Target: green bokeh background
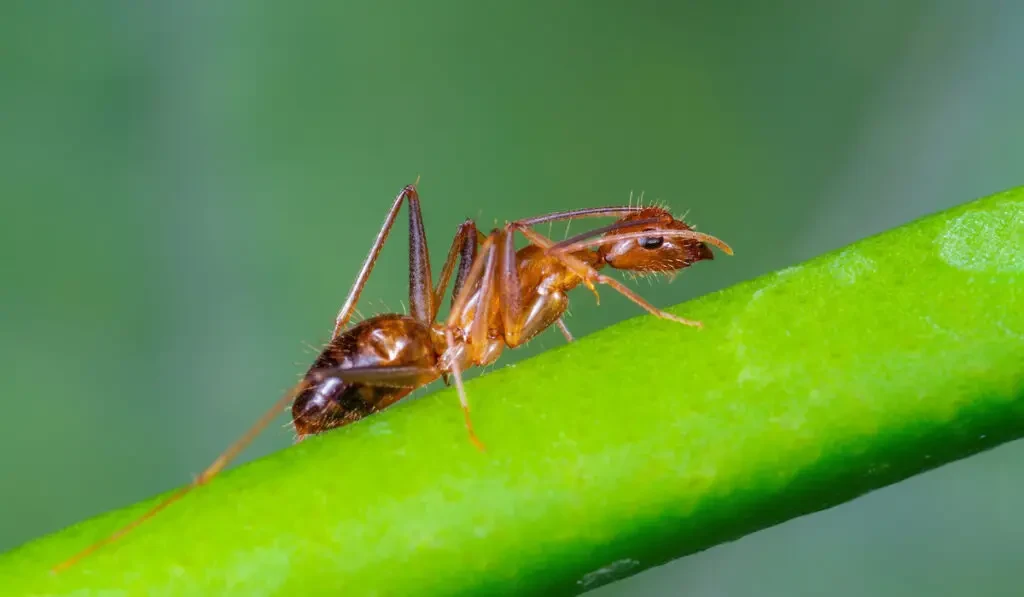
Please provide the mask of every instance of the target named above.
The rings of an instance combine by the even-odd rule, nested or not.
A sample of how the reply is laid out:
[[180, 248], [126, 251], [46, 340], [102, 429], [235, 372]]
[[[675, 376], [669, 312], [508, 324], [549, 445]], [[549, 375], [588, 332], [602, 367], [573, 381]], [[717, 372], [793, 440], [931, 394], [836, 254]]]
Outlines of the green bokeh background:
[[[187, 481], [248, 426], [308, 364], [329, 333], [333, 317], [395, 192], [418, 175], [435, 262], [440, 260], [458, 223], [473, 216], [482, 226], [548, 211], [626, 202], [632, 191], [663, 202], [736, 247], [737, 257], [698, 265], [671, 284], [639, 285], [655, 304], [672, 304], [806, 258], [935, 210], [1024, 183], [1024, 5], [949, 0], [851, 3], [657, 2], [476, 3], [472, 2], [283, 3], [182, 1], [174, 2], [9, 2], [0, 11], [0, 399], [3, 410], [0, 549]], [[805, 517], [595, 591], [593, 595], [1018, 595], [1024, 517], [1019, 514], [1024, 446], [1018, 442], [815, 515]], [[399, 229], [364, 296], [363, 314], [401, 309], [405, 297], [405, 230]], [[607, 291], [599, 308], [584, 291], [575, 298], [569, 325], [580, 336], [639, 311]], [[292, 438], [284, 418], [247, 453], [251, 457], [285, 446]], [[563, 342], [555, 331], [502, 358], [503, 365]]]

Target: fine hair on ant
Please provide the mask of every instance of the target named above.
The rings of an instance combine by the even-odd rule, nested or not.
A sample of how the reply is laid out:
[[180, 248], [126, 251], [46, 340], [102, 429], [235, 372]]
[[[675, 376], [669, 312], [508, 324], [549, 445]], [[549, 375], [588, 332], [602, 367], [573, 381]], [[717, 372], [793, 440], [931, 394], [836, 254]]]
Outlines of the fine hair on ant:
[[[392, 405], [420, 387], [439, 379], [454, 378], [470, 441], [480, 450], [485, 448], [473, 429], [463, 378], [465, 370], [494, 363], [505, 348], [521, 346], [554, 324], [570, 342], [574, 339], [562, 320], [568, 306], [568, 292], [581, 284], [597, 296], [597, 285], [606, 285], [659, 318], [699, 328], [702, 324], [658, 309], [621, 282], [599, 272], [606, 267], [636, 273], [672, 273], [713, 257], [711, 245], [731, 255], [730, 247], [717, 238], [696, 231], [662, 207], [623, 206], [576, 209], [512, 221], [483, 235], [469, 218], [458, 227], [437, 281], [434, 285], [416, 183], [398, 193], [337, 316], [331, 338], [302, 379], [190, 484], [181, 488], [135, 520], [53, 568], [57, 571], [66, 569], [98, 549], [112, 543], [186, 495], [189, 491], [212, 480], [289, 405], [298, 439], [352, 423]], [[384, 313], [348, 326], [358, 301], [403, 204], [407, 202], [409, 222], [409, 314]], [[616, 217], [614, 222], [556, 243], [531, 228], [538, 224], [595, 217]], [[439, 323], [439, 307], [454, 274], [449, 316]], [[515, 249], [515, 233], [523, 234], [529, 245]]]

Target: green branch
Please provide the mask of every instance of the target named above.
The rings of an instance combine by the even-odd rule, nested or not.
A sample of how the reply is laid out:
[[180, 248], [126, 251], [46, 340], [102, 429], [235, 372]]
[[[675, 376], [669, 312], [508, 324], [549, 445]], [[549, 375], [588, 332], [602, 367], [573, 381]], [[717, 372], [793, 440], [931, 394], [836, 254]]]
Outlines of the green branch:
[[4, 594], [210, 595], [316, 595], [572, 594], [809, 512], [824, 509], [890, 483], [1024, 435], [1024, 187], [940, 213], [810, 261], [680, 306], [675, 311], [706, 324], [701, 332], [644, 315], [468, 383], [477, 428], [490, 450], [479, 454], [468, 441], [452, 390], [438, 392], [239, 468], [201, 489], [122, 540], [57, 576], [47, 573], [52, 565], [137, 515], [149, 502], [102, 516], [21, 547], [0, 558]]

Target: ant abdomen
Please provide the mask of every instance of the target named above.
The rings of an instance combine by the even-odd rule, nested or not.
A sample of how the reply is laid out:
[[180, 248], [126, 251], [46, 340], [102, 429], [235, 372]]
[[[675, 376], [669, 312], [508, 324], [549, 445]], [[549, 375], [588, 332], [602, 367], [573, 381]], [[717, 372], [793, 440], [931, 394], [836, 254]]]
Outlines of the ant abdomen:
[[359, 384], [347, 383], [338, 378], [331, 378], [316, 382], [306, 382], [309, 386], [295, 400], [292, 406], [293, 423], [299, 438], [314, 434], [358, 420], [373, 412], [372, 406], [363, 401], [359, 395]]
[[[338, 336], [324, 348], [304, 377], [301, 388], [292, 406], [293, 423], [300, 438], [352, 423], [386, 407], [410, 393], [414, 384], [427, 383], [438, 376], [434, 373], [438, 357], [435, 334], [431, 329], [412, 317], [394, 314], [375, 316], [355, 325]], [[384, 377], [389, 369], [403, 368], [421, 372], [408, 382], [402, 379], [410, 374], [404, 373], [392, 380], [382, 379], [377, 383], [368, 383], [362, 378], [368, 370], [378, 370]], [[346, 378], [345, 369], [351, 369], [359, 381]]]

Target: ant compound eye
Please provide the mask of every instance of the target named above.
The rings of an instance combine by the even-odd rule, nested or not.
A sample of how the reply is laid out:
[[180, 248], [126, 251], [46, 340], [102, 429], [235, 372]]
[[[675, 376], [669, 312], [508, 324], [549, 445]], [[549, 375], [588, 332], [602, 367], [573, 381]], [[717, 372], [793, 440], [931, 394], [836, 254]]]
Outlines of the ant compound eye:
[[645, 237], [638, 239], [638, 242], [641, 247], [645, 249], [652, 250], [656, 249], [662, 246], [664, 242], [664, 238], [659, 236], [660, 237]]

